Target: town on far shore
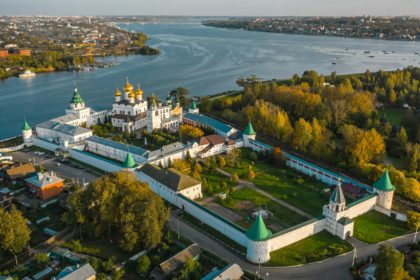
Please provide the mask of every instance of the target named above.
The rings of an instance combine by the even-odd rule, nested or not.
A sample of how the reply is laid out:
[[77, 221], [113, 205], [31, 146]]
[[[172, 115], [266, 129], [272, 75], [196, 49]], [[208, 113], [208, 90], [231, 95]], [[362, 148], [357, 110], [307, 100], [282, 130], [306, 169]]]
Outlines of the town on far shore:
[[[15, 228], [20, 231], [19, 240], [11, 241], [2, 247], [0, 262], [1, 279], [256, 279], [278, 279], [282, 277], [280, 266], [294, 266], [324, 261], [316, 265], [327, 267], [341, 261], [340, 269], [357, 279], [374, 279], [384, 264], [395, 259], [380, 260], [382, 255], [392, 255], [401, 262], [405, 256], [390, 245], [380, 247], [378, 257], [377, 243], [402, 246], [413, 271], [418, 254], [417, 231], [420, 224], [419, 205], [406, 202], [395, 194], [402, 180], [395, 180], [388, 168], [375, 170], [378, 175], [369, 183], [340, 168], [328, 164], [280, 142], [257, 129], [266, 130], [257, 117], [241, 120], [242, 126], [208, 108], [209, 104], [218, 102], [228, 108], [242, 96], [236, 92], [214, 97], [188, 98], [188, 90], [181, 87], [173, 90], [164, 98], [143, 91], [140, 81], [132, 81], [128, 78], [108, 93], [115, 96], [108, 109], [97, 111], [84, 102], [83, 94], [76, 85], [67, 94], [69, 102], [62, 115], [40, 123], [33, 123], [30, 118], [22, 117], [21, 135], [1, 142], [1, 156], [0, 217], [4, 226], [0, 231], [0, 240]], [[250, 98], [250, 88], [268, 85], [252, 77], [237, 81], [246, 88], [243, 96]], [[319, 87], [336, 91], [336, 86], [324, 81]], [[254, 110], [260, 108], [271, 109], [256, 99]], [[295, 79], [289, 86], [305, 87]], [[283, 113], [276, 111], [278, 128]], [[262, 110], [254, 115], [264, 119]], [[298, 123], [294, 129], [298, 133]]]

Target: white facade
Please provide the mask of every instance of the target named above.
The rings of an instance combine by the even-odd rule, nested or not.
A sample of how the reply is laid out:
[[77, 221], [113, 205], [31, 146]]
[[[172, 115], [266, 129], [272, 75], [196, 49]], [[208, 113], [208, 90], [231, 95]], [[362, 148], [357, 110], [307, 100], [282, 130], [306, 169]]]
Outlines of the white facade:
[[179, 106], [172, 107], [171, 104], [164, 105], [160, 104], [158, 105], [152, 103], [150, 107], [147, 111], [147, 130], [150, 134], [153, 130], [158, 129], [166, 129], [172, 131], [177, 131], [180, 123], [182, 123], [183, 114], [182, 113], [182, 108]]

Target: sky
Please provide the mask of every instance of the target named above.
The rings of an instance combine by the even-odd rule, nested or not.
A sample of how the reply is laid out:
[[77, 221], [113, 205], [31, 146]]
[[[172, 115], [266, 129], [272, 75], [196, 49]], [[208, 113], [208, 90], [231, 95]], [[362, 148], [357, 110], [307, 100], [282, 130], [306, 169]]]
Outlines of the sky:
[[420, 0], [111, 0], [0, 0], [0, 15], [182, 15], [205, 16], [323, 16], [382, 15], [396, 16], [401, 15], [420, 15]]

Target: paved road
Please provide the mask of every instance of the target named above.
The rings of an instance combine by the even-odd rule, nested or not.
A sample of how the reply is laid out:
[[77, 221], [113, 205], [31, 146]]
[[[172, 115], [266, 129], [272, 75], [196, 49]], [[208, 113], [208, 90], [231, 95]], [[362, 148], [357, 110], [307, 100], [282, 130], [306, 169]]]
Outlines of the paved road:
[[[281, 205], [295, 212], [308, 219], [312, 219], [314, 217], [313, 216], [298, 208], [290, 204], [283, 200], [279, 199], [275, 197], [269, 193], [260, 189], [252, 182], [247, 181], [242, 179], [239, 179], [239, 183], [246, 186], [267, 197], [271, 200], [276, 202]], [[216, 168], [217, 171], [222, 174], [229, 177], [232, 177], [232, 174], [223, 170], [219, 168]]]
[[100, 176], [90, 171], [89, 172], [85, 169], [81, 169], [73, 167], [67, 164], [60, 163], [60, 166], [56, 166], [58, 162], [55, 157], [46, 154], [42, 156], [35, 155], [33, 152], [28, 152], [18, 151], [11, 154], [15, 161], [23, 162], [27, 163], [28, 162], [35, 163], [36, 165], [40, 164], [50, 171], [54, 171], [57, 175], [63, 178], [70, 179], [79, 180], [80, 184], [82, 184], [83, 180], [87, 183], [91, 182], [97, 179]]
[[[352, 252], [320, 262], [306, 265], [290, 267], [261, 267], [260, 272], [264, 279], [315, 279], [342, 280], [351, 279], [350, 268], [352, 264], [354, 250]], [[258, 265], [251, 264], [216, 241], [180, 220], [179, 223], [179, 230], [180, 234], [187, 237], [196, 243], [201, 247], [231, 263], [237, 263], [244, 269], [255, 274], [258, 270]], [[368, 256], [376, 254], [379, 246], [385, 243], [389, 243], [397, 247], [413, 242], [414, 233], [391, 240], [376, 244], [368, 244], [361, 242], [353, 242], [349, 240], [351, 243], [355, 243], [357, 250], [357, 255], [359, 259], [367, 258]], [[171, 213], [170, 222], [170, 226], [176, 233], [178, 229], [178, 219], [174, 213]]]

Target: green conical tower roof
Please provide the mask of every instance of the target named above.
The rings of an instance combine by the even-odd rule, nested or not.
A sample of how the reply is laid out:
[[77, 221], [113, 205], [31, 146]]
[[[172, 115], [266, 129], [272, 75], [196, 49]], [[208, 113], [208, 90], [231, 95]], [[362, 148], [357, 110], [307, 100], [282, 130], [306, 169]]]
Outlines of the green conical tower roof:
[[75, 87], [74, 90], [73, 96], [71, 100], [71, 103], [74, 104], [80, 104], [84, 103], [84, 102], [79, 93], [77, 87]]
[[245, 235], [250, 239], [254, 241], [260, 241], [268, 239], [272, 234], [266, 227], [260, 211], [256, 220], [248, 230]]
[[136, 166], [136, 162], [135, 162], [131, 153], [129, 152], [128, 151], [126, 158], [124, 162], [124, 167], [127, 168], [134, 168]]
[[374, 188], [378, 190], [385, 191], [394, 191], [395, 189], [395, 188], [391, 181], [389, 177], [388, 171], [385, 171], [378, 181], [373, 184]]
[[197, 106], [195, 102], [193, 101], [192, 100], [191, 107], [190, 108], [194, 110], [198, 109], [197, 108]]
[[27, 131], [25, 130], [31, 130], [32, 129], [28, 122], [27, 123], [26, 119], [24, 119], [24, 123], [22, 129], [23, 130]]
[[248, 124], [243, 133], [246, 135], [254, 135], [255, 133], [255, 132], [251, 123], [252, 122], [248, 122]]
[[340, 182], [333, 192], [330, 198], [330, 203], [342, 204], [343, 202], [344, 204], [346, 203], [344, 194], [341, 186], [341, 182]]

